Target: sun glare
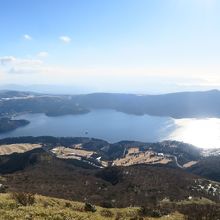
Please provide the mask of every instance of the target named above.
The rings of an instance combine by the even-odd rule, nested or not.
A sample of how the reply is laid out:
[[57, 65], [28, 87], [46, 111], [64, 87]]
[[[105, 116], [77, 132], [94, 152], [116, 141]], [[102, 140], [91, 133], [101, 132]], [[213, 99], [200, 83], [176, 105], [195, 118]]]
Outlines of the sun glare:
[[216, 148], [220, 147], [220, 119], [214, 118], [209, 118], [205, 119], [179, 119], [175, 120], [175, 124], [177, 125], [177, 129], [171, 134], [169, 138], [174, 140], [181, 141], [188, 143], [190, 143], [198, 147], [205, 148]]

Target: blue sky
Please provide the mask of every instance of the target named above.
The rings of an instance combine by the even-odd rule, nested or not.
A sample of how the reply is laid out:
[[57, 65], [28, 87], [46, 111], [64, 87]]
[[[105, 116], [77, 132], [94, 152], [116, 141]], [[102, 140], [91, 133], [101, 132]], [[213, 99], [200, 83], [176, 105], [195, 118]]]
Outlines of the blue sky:
[[220, 88], [220, 41], [220, 2], [216, 0], [0, 0], [0, 25], [1, 29], [0, 40], [0, 84], [16, 84], [25, 85], [42, 84], [74, 86], [88, 88], [92, 91], [132, 92], [155, 93], [188, 90], [202, 90], [216, 88]]

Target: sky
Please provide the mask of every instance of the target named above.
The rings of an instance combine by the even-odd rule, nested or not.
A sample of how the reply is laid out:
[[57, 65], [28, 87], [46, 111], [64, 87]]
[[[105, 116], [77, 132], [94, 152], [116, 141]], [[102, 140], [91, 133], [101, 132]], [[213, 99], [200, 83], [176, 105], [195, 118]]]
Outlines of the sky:
[[220, 1], [216, 0], [0, 0], [0, 86], [11, 84], [23, 86], [39, 85], [72, 88], [78, 88], [90, 92], [118, 92], [141, 93], [161, 93], [190, 90], [197, 90], [220, 89]]

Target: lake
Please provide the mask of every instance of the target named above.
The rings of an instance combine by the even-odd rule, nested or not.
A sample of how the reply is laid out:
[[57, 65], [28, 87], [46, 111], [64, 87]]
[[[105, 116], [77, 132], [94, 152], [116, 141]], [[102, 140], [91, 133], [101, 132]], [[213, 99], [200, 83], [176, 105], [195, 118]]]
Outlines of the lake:
[[71, 115], [55, 117], [48, 117], [43, 114], [28, 114], [17, 117], [17, 119], [26, 119], [32, 122], [28, 125], [17, 129], [13, 131], [2, 134], [0, 134], [0, 138], [22, 136], [38, 136], [47, 135], [68, 137], [66, 136], [79, 137], [92, 137], [106, 140], [112, 143], [124, 140], [134, 140], [146, 142], [154, 142], [166, 140], [175, 140], [182, 141], [193, 144], [199, 147], [206, 148], [215, 148], [220, 147], [220, 119], [216, 118], [196, 119], [175, 119], [168, 117], [158, 117], [146, 115], [140, 116], [127, 114], [111, 110], [96, 110], [87, 114], [79, 115]]

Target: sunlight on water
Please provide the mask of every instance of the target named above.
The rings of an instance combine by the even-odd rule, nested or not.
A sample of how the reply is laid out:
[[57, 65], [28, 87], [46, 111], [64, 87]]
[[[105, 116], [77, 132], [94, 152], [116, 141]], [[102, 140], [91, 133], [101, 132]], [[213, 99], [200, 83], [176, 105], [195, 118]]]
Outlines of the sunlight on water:
[[[118, 112], [111, 110], [96, 110], [84, 115], [70, 115], [59, 117], [49, 117], [44, 114], [28, 114], [17, 117], [17, 119], [25, 119], [30, 121], [30, 124], [12, 131], [0, 134], [0, 138], [23, 136], [57, 136], [82, 137], [84, 136], [98, 138], [113, 143], [123, 140], [133, 140], [145, 142], [156, 142], [166, 140], [173, 140], [182, 141], [203, 148], [220, 148], [220, 118], [192, 119], [175, 119], [168, 117], [156, 117], [147, 115], [141, 116], [131, 115]], [[88, 134], [84, 132], [88, 130]]]
[[220, 119], [214, 118], [209, 118], [205, 119], [181, 119], [175, 120], [175, 125], [176, 123], [177, 129], [173, 131], [169, 137], [169, 139], [186, 142], [186, 143], [190, 143], [196, 146], [204, 148], [219, 148], [220, 146]]

